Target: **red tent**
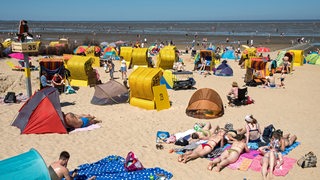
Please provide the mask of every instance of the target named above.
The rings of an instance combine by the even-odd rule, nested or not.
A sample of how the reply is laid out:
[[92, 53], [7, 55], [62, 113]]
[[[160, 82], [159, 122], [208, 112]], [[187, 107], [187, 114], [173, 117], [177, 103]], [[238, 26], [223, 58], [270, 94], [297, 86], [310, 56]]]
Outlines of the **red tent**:
[[67, 133], [64, 123], [63, 116], [60, 104], [59, 93], [56, 88], [48, 87], [36, 92], [33, 96], [31, 96], [27, 102], [23, 105], [19, 111], [19, 113], [14, 121], [13, 120], [12, 126], [16, 126], [21, 130], [21, 134], [35, 134], [54, 133], [58, 133], [63, 134]]

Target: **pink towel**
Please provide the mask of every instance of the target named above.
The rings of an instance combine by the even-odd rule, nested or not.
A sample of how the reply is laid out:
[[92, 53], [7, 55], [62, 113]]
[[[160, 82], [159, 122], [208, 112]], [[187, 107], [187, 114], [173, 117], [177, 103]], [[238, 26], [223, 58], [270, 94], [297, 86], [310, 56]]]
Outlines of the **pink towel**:
[[235, 170], [240, 170], [247, 171], [247, 170], [250, 166], [253, 160], [251, 159], [246, 158], [242, 156], [241, 155], [237, 161], [233, 163], [228, 165], [228, 168]]
[[242, 157], [240, 156], [237, 161], [233, 163], [228, 165], [227, 167], [234, 170], [238, 169], [242, 162], [244, 158], [245, 157]]
[[[296, 159], [291, 158], [284, 156], [283, 158], [284, 162], [282, 166], [279, 168], [275, 168], [273, 174], [277, 176], [284, 176], [288, 174], [288, 173], [293, 167], [296, 162]], [[261, 159], [264, 157], [259, 155], [255, 158], [254, 158], [252, 163], [251, 164], [250, 169], [254, 171], [261, 171]]]
[[250, 150], [250, 152], [249, 153], [245, 153], [241, 154], [241, 156], [249, 159], [253, 159], [260, 154], [260, 152], [256, 150]]

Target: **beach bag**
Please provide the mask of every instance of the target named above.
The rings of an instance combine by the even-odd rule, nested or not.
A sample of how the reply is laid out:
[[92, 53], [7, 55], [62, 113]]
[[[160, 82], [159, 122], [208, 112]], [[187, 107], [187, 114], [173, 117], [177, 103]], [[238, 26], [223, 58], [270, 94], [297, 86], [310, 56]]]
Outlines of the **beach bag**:
[[264, 128], [262, 136], [263, 140], [267, 143], [271, 142], [270, 141], [271, 136], [272, 138], [272, 134], [275, 130], [274, 126], [272, 125], [274, 124], [272, 124], [268, 125], [268, 126]]
[[299, 159], [297, 162], [298, 165], [303, 168], [316, 167], [317, 159], [316, 155], [311, 151], [309, 153], [305, 154], [305, 156]]
[[163, 131], [157, 131], [157, 135], [156, 139], [157, 137], [156, 141], [157, 143], [164, 142], [168, 139], [167, 138], [171, 137], [170, 136], [169, 132]]
[[130, 172], [133, 171], [135, 171], [144, 169], [143, 165], [141, 163], [132, 151], [130, 151], [127, 155], [124, 165], [125, 169]]
[[16, 97], [15, 92], [8, 92], [5, 97], [4, 100], [5, 103], [16, 103], [17, 101], [16, 102]]
[[68, 94], [73, 94], [77, 92], [69, 85], [67, 85], [66, 88], [65, 93]]
[[254, 100], [249, 96], [248, 95], [245, 103], [247, 105], [255, 103], [254, 102]]

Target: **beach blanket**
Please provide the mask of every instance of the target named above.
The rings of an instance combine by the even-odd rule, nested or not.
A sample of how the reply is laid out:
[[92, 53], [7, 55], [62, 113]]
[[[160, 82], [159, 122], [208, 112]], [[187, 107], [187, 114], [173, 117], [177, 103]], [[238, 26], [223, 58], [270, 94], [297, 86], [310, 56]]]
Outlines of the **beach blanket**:
[[92, 124], [92, 125], [85, 127], [81, 128], [77, 128], [69, 132], [70, 133], [79, 132], [84, 131], [88, 131], [96, 129], [102, 127], [98, 124]]
[[[236, 170], [236, 169], [245, 171], [250, 168], [251, 169], [255, 171], [259, 171], [261, 170], [261, 166], [260, 161], [262, 157], [259, 152], [258, 150], [252, 150], [251, 148], [250, 152], [241, 154], [238, 160], [234, 163], [228, 165], [228, 168]], [[277, 176], [285, 176], [293, 166], [297, 160], [290, 158], [284, 156], [284, 159], [283, 157], [285, 163], [279, 168], [274, 170], [274, 174]], [[281, 154], [286, 155], [296, 147], [302, 143], [298, 142], [295, 142], [290, 146], [285, 148], [285, 150]], [[229, 145], [226, 149], [230, 148], [230, 146]]]
[[234, 170], [238, 170], [247, 171], [249, 168], [253, 160], [254, 159], [249, 159], [242, 156], [241, 155], [237, 161], [233, 163], [228, 165], [227, 167]]
[[78, 180], [85, 180], [95, 175], [97, 180], [110, 180], [108, 179], [117, 180], [124, 180], [122, 179], [131, 180], [142, 179], [148, 180], [152, 178], [157, 179], [163, 177], [168, 178], [166, 179], [171, 179], [173, 175], [169, 172], [162, 169], [158, 167], [152, 168], [145, 168], [142, 170], [132, 171], [130, 172], [126, 171], [125, 167], [124, 166], [125, 160], [123, 157], [114, 155], [110, 155], [96, 162], [89, 164], [84, 164], [79, 166], [78, 169], [78, 175], [73, 179]]
[[[277, 166], [273, 172], [274, 175], [279, 176], [284, 176], [288, 174], [291, 169], [292, 169], [296, 162], [296, 159], [291, 158], [284, 156], [283, 158], [284, 162], [278, 169]], [[256, 157], [255, 157], [252, 162], [250, 168], [251, 170], [256, 171], [261, 171], [261, 159], [264, 157], [260, 155]]]
[[285, 148], [285, 150], [281, 153], [284, 155], [286, 155], [295, 148], [302, 143], [298, 142], [295, 142], [290, 146]]

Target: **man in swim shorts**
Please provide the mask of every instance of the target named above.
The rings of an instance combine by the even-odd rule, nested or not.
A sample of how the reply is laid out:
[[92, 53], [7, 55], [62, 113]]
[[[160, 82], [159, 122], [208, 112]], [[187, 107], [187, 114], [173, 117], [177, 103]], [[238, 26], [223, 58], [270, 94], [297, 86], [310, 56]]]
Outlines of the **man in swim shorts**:
[[95, 121], [95, 116], [93, 116], [89, 114], [83, 114], [77, 115], [73, 113], [69, 112], [70, 113], [64, 114], [64, 118], [65, 124], [66, 124], [68, 128], [81, 128], [89, 126], [93, 124], [99, 123], [102, 121], [96, 120]]

